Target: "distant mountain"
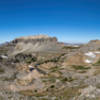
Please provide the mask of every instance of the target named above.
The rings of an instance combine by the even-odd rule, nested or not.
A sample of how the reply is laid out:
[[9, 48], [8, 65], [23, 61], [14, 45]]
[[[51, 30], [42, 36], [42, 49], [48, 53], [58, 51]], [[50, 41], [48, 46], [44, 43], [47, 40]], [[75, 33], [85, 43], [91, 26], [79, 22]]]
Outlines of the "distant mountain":
[[37, 36], [33, 36], [21, 37], [16, 39], [11, 42], [16, 45], [15, 46], [15, 47], [12, 53], [15, 55], [16, 54], [21, 53], [25, 53], [40, 52], [51, 52], [56, 51], [56, 52], [61, 49], [61, 46], [58, 42], [56, 37], [50, 37], [46, 35], [39, 35]]

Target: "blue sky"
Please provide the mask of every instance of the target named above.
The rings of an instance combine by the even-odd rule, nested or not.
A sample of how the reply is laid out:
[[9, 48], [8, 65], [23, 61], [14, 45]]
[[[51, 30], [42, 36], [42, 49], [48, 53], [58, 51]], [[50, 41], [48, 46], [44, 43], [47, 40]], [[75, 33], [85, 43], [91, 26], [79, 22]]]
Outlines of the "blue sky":
[[81, 42], [87, 42], [92, 39], [100, 39], [100, 0], [0, 0], [0, 43], [7, 41], [13, 40], [14, 38], [22, 36], [34, 35], [43, 34], [47, 34], [51, 36], [55, 36], [60, 40], [58, 41], [69, 42], [76, 42], [74, 43]]

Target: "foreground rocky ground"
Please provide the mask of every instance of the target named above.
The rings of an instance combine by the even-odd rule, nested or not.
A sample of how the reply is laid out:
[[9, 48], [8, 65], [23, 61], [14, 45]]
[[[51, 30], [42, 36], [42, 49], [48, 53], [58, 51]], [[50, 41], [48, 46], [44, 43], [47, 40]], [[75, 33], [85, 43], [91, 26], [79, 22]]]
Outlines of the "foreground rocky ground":
[[23, 37], [16, 39], [13, 41], [9, 43], [4, 44], [0, 46], [0, 100], [100, 100], [100, 42], [99, 40], [91, 41], [87, 44], [83, 45], [66, 45], [63, 43], [59, 43], [55, 37], [50, 37], [42, 35], [39, 36]]

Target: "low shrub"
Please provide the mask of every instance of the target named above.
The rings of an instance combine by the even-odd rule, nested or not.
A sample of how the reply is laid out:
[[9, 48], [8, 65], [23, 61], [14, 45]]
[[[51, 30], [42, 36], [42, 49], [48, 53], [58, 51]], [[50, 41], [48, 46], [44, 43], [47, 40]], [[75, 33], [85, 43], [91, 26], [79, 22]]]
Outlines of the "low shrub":
[[94, 64], [92, 65], [96, 66], [100, 66], [100, 59]]
[[2, 68], [0, 68], [0, 74], [4, 73], [6, 71]]
[[87, 70], [91, 68], [89, 67], [88, 67], [80, 65], [73, 65], [72, 68], [74, 68], [76, 70]]

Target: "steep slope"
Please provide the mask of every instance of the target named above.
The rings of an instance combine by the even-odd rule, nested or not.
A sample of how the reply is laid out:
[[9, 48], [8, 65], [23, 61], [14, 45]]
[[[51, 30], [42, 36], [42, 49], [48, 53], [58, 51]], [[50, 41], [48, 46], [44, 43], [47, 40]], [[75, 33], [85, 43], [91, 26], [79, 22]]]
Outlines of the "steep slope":
[[60, 45], [55, 37], [51, 37], [44, 35], [40, 35], [38, 36], [34, 36], [24, 37], [18, 38], [13, 41], [13, 43], [17, 44], [16, 45], [13, 51], [15, 51], [11, 54], [17, 55], [15, 54], [21, 53], [25, 53], [40, 52], [56, 52], [60, 50], [61, 49], [61, 45]]

